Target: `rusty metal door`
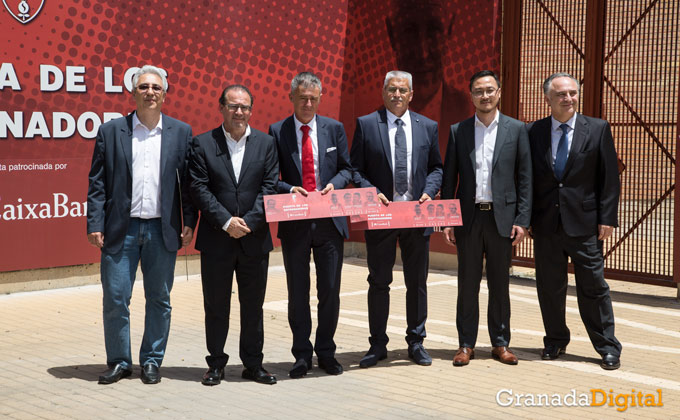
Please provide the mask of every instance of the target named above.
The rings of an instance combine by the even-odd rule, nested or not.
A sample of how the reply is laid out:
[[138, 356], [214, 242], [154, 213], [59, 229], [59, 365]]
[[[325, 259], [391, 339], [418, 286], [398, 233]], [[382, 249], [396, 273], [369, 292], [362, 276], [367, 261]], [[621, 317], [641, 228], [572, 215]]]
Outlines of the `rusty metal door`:
[[[543, 100], [541, 85], [546, 76], [559, 71], [569, 72], [582, 82], [580, 113], [607, 119], [611, 124], [618, 154], [622, 191], [619, 209], [619, 227], [604, 245], [606, 277], [662, 285], [675, 286], [680, 275], [674, 268], [678, 255], [674, 218], [680, 218], [675, 212], [676, 148], [678, 141], [678, 116], [680, 64], [679, 43], [680, 6], [676, 0], [574, 0], [570, 1], [526, 0], [521, 2], [505, 0], [504, 4], [502, 69], [503, 87], [502, 108], [504, 112], [527, 122], [543, 118], [550, 112]], [[533, 266], [532, 241], [525, 241], [517, 250], [512, 264]]]

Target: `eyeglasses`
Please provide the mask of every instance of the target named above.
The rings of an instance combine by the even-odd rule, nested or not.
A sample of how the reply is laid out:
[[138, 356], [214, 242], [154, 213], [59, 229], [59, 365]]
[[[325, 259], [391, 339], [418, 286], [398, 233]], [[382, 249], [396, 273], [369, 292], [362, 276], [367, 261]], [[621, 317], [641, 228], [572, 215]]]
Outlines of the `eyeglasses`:
[[247, 113], [251, 111], [252, 110], [252, 106], [239, 104], [227, 104], [226, 106], [230, 112], [237, 112], [240, 108], [243, 113]]
[[484, 90], [480, 89], [478, 90], [474, 90], [471, 92], [472, 96], [477, 97], [483, 97], [485, 94], [490, 97], [490, 96], [494, 96], [499, 89], [492, 88]]
[[163, 87], [159, 85], [155, 84], [151, 84], [143, 83], [145, 84], [138, 85], [136, 89], [141, 92], [147, 91], [150, 87], [155, 93], [161, 93], [159, 92], [163, 91]]

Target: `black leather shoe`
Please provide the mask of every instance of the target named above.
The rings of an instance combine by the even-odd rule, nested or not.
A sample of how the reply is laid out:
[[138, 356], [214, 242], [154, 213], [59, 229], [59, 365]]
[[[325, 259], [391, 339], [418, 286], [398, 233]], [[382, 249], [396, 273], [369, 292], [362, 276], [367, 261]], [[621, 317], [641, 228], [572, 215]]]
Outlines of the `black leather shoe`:
[[422, 343], [414, 343], [409, 345], [408, 353], [408, 357], [418, 364], [424, 366], [429, 366], [432, 364], [432, 360], [427, 351], [423, 347]]
[[546, 360], [555, 360], [561, 355], [565, 354], [566, 350], [566, 345], [565, 347], [561, 347], [553, 345], [548, 345], [542, 350], [541, 359]]
[[161, 381], [161, 377], [159, 371], [159, 367], [152, 363], [147, 363], [142, 370], [141, 379], [143, 383], [148, 384], [156, 384]]
[[224, 379], [224, 367], [210, 367], [204, 374], [201, 382], [203, 385], [210, 386], [218, 385], [221, 383], [221, 379]]
[[126, 368], [121, 363], [115, 365], [110, 369], [103, 374], [104, 375], [99, 376], [98, 383], [101, 384], [112, 384], [118, 381], [123, 378], [128, 377], [132, 374], [132, 370]]
[[247, 368], [243, 370], [242, 374], [242, 378], [252, 380], [259, 383], [274, 385], [277, 381], [275, 377], [265, 370], [264, 370], [262, 366], [259, 366], [251, 369]]
[[311, 371], [312, 365], [311, 360], [306, 360], [301, 358], [296, 361], [289, 373], [289, 376], [294, 379], [301, 378], [305, 376], [310, 369]]
[[339, 375], [343, 373], [343, 367], [335, 358], [331, 357], [332, 358], [323, 358], [318, 360], [319, 368], [325, 370], [327, 374], [332, 375]]
[[378, 361], [386, 359], [387, 355], [387, 351], [385, 347], [376, 347], [372, 346], [365, 355], [360, 361], [359, 366], [362, 368], [367, 368], [376, 365]]
[[601, 367], [606, 370], [615, 370], [619, 368], [620, 366], [620, 360], [618, 356], [609, 353], [602, 356]]

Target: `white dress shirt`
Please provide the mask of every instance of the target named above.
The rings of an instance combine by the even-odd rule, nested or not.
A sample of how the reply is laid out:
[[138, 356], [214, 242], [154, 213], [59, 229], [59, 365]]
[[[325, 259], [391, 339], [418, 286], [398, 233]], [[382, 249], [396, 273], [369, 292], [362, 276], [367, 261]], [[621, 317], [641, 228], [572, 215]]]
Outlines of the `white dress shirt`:
[[[563, 132], [560, 126], [562, 123], [558, 121], [553, 117], [551, 116], [552, 125], [551, 132], [551, 154], [553, 167], [555, 161], [559, 142]], [[575, 113], [569, 120], [565, 122], [569, 127], [567, 134], [567, 156], [571, 148], [577, 113]]]
[[312, 145], [315, 178], [317, 190], [322, 190], [324, 186], [320, 185], [319, 161], [318, 154], [318, 133], [317, 129], [316, 114], [308, 124], [304, 124], [298, 120], [295, 115], [293, 115], [296, 134], [299, 158], [302, 163], [302, 139], [303, 133], [301, 129], [302, 125], [306, 125], [310, 127], [309, 134]]
[[[252, 133], [248, 124], [242, 137], [238, 139], [234, 139], [226, 130], [223, 124], [221, 126], [226, 139], [227, 146], [230, 154], [233, 169], [236, 180], [237, 183], [239, 180], [242, 164], [246, 146], [246, 139]], [[222, 228], [226, 232], [232, 220], [231, 216]]]
[[162, 114], [157, 125], [150, 130], [142, 124], [135, 112], [132, 117], [133, 132], [132, 139], [132, 192], [130, 217], [149, 219], [161, 217], [160, 194], [161, 139], [162, 135]]
[[242, 137], [238, 139], [234, 139], [226, 130], [222, 124], [223, 132], [225, 136], [227, 145], [230, 155], [235, 177], [237, 183], [239, 180], [242, 163], [246, 146], [246, 141], [245, 141], [252, 131], [248, 125]]
[[[393, 201], [408, 201], [413, 200], [412, 185], [412, 151], [413, 147], [412, 136], [412, 128], [410, 114], [408, 109], [401, 117], [398, 117], [386, 109], [386, 113], [388, 122], [388, 133], [390, 145], [392, 163], [393, 187]], [[408, 189], [404, 195], [397, 195], [395, 185], [395, 177], [394, 173], [395, 169], [395, 137], [397, 129], [396, 119], [398, 118], [402, 120], [406, 139], [407, 155], [407, 173]]]
[[476, 182], [475, 203], [489, 203], [493, 202], [492, 186], [492, 167], [499, 120], [499, 113], [497, 110], [493, 120], [488, 127], [480, 120], [475, 112], [475, 172]]

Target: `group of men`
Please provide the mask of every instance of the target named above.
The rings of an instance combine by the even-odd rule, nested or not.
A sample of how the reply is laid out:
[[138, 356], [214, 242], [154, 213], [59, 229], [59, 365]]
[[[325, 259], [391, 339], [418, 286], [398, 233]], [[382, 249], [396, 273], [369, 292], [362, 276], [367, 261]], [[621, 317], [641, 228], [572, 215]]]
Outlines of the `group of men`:
[[[510, 339], [509, 271], [512, 248], [530, 234], [534, 234], [538, 293], [545, 330], [543, 359], [555, 359], [564, 353], [570, 337], [565, 318], [568, 256], [574, 263], [580, 314], [605, 369], [618, 369], [621, 346], [614, 336], [614, 322], [609, 289], [603, 277], [602, 243], [616, 226], [619, 189], [616, 155], [608, 123], [576, 113], [580, 90], [578, 81], [566, 73], [553, 74], [544, 83], [544, 95], [553, 115], [528, 126], [499, 112], [500, 83], [493, 71], [480, 71], [470, 78], [470, 95], [476, 111], [473, 117], [451, 126], [445, 162], [441, 164], [437, 123], [408, 109], [414, 93], [411, 73], [388, 71], [381, 91], [385, 108], [358, 118], [350, 151], [342, 123], [317, 114], [322, 94], [321, 79], [309, 72], [298, 73], [291, 83], [292, 115], [270, 126], [268, 135], [248, 125], [255, 101], [246, 85], [228, 85], [218, 98], [223, 124], [192, 139], [191, 127], [160, 112], [168, 90], [164, 70], [145, 65], [132, 77], [133, 95], [137, 105], [135, 112], [102, 125], [96, 138], [89, 180], [87, 230], [89, 243], [101, 249], [104, 330], [108, 369], [98, 380], [108, 385], [132, 374], [129, 324], [129, 305], [137, 268], [141, 261], [146, 302], [144, 335], [139, 354], [143, 383], [158, 384], [170, 326], [170, 297], [177, 251], [191, 242], [200, 216], [195, 246], [200, 252], [208, 368], [201, 383], [212, 386], [221, 383], [229, 356], [223, 352], [228, 332], [232, 280], [235, 272], [240, 306], [240, 358], [244, 366], [241, 377], [265, 384], [276, 384], [276, 378], [263, 368], [263, 307], [272, 241], [264, 210], [263, 196], [273, 194], [328, 192], [353, 186], [376, 188], [379, 201], [388, 207], [391, 201], [431, 201], [437, 196], [460, 199], [463, 226], [443, 229], [446, 242], [457, 246], [459, 265], [456, 321], [460, 346], [453, 359], [454, 366], [465, 366], [473, 359], [479, 319], [478, 297], [484, 257], [489, 291], [488, 320], [493, 357], [507, 364], [517, 364], [517, 358], [508, 347]], [[344, 372], [335, 355], [344, 241], [349, 235], [346, 216], [283, 222], [278, 227], [288, 287], [288, 318], [293, 337], [291, 378], [302, 378], [312, 369], [314, 352], [320, 369], [333, 376]], [[430, 228], [365, 230], [368, 272], [369, 349], [358, 365], [369, 368], [387, 357], [389, 305], [397, 243], [401, 250], [405, 285], [408, 357], [421, 366], [433, 363], [423, 344], [426, 332]], [[314, 255], [319, 321], [311, 343], [310, 256]]]

